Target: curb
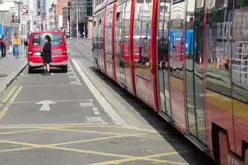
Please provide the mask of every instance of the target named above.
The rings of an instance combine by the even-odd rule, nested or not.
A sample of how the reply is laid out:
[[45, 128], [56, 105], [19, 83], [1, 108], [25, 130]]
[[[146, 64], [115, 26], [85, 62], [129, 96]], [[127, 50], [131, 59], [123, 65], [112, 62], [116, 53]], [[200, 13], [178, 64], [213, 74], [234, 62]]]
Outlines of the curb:
[[27, 60], [25, 63], [21, 65], [18, 69], [15, 69], [17, 70], [13, 72], [15, 73], [11, 73], [4, 81], [8, 82], [7, 83], [3, 83], [3, 84], [0, 83], [1, 85], [5, 85], [1, 87], [0, 88], [0, 96], [2, 96], [2, 95], [6, 90], [13, 82], [20, 74], [26, 67], [28, 64]]

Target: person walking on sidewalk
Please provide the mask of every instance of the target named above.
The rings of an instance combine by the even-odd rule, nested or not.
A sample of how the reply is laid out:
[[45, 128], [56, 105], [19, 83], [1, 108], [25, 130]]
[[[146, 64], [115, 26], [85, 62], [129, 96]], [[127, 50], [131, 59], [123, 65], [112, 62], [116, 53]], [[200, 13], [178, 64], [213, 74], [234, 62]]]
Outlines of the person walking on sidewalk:
[[13, 47], [14, 55], [17, 59], [18, 58], [20, 57], [20, 53], [21, 39], [19, 38], [17, 33], [15, 33], [14, 37], [15, 35], [13, 42]]
[[1, 47], [2, 57], [5, 58], [6, 56], [6, 51], [8, 44], [8, 42], [6, 38], [5, 37], [2, 41], [1, 39]]
[[52, 49], [51, 44], [51, 39], [49, 35], [46, 35], [45, 38], [45, 44], [43, 48], [42, 58], [43, 58], [44, 67], [45, 69], [43, 74], [46, 75], [50, 75], [50, 64], [52, 61], [52, 56], [51, 58], [52, 54], [51, 49]]

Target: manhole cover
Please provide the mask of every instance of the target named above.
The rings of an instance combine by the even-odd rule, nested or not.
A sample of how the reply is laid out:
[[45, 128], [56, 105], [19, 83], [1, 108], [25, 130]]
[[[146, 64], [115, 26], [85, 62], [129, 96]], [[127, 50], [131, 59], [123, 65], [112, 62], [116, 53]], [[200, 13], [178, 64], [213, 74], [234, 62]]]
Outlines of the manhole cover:
[[0, 72], [0, 77], [7, 77], [9, 75], [1, 73]]

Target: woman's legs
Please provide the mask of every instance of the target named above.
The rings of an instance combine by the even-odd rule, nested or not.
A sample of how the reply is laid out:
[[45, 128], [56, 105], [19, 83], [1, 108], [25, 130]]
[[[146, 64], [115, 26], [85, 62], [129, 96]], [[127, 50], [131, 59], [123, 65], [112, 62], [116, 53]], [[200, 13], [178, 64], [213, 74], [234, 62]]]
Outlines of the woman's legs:
[[50, 64], [47, 63], [46, 66], [48, 74], [49, 72], [50, 74]]
[[43, 63], [44, 69], [44, 73], [48, 72], [47, 71], [46, 63]]

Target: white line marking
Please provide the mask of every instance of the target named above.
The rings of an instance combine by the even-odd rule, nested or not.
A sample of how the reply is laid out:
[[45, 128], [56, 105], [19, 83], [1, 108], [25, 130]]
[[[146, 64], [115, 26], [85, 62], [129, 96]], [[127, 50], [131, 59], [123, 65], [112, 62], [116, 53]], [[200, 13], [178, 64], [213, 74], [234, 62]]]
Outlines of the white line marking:
[[92, 108], [94, 112], [95, 115], [100, 115], [100, 111], [99, 113], [98, 108]]
[[68, 70], [67, 74], [74, 74], [74, 73], [70, 71], [70, 73]]
[[[50, 101], [59, 102], [87, 102], [85, 103], [90, 102], [94, 101], [92, 100], [52, 100]], [[31, 103], [35, 103], [38, 101], [19, 101], [21, 102], [16, 102], [10, 104], [26, 104]]]
[[68, 76], [69, 79], [77, 79], [77, 76], [75, 74], [71, 76]]
[[98, 108], [93, 108], [93, 111], [98, 111]]
[[43, 101], [38, 102], [35, 104], [42, 105], [39, 110], [40, 111], [50, 111], [51, 109], [50, 108], [50, 104], [55, 104], [57, 103], [49, 100], [45, 100]]
[[103, 108], [104, 110], [111, 118], [116, 125], [128, 125], [124, 120], [113, 108], [110, 104], [102, 95], [96, 88], [85, 74], [77, 62], [73, 59], [72, 61], [78, 72], [94, 96]]
[[96, 117], [86, 117], [86, 120], [89, 122], [96, 122], [105, 123], [102, 118], [103, 117], [100, 116]]
[[57, 87], [70, 86], [74, 86], [78, 84], [75, 84], [71, 85], [73, 84], [52, 84], [54, 85], [50, 84], [52, 85], [49, 84], [47, 85], [33, 85], [21, 86], [27, 88], [31, 87], [29, 88], [34, 87]]
[[74, 127], [78, 126], [91, 125], [95, 125], [93, 126], [98, 125], [100, 126], [105, 125], [109, 125], [109, 124], [105, 122], [100, 124], [98, 123], [92, 123], [86, 122], [88, 123], [62, 123], [58, 124], [60, 123], [56, 124], [27, 124], [19, 125], [21, 124], [6, 125], [8, 124], [4, 125], [0, 125], [0, 129], [5, 128], [35, 128], [46, 127], [61, 126], [61, 127], [66, 126], [76, 126]]
[[99, 115], [101, 114], [97, 111], [95, 111], [94, 113], [95, 115]]
[[85, 107], [93, 107], [93, 103], [91, 102], [81, 102], [80, 105], [82, 108]]
[[77, 81], [71, 81], [70, 83], [74, 85], [81, 85], [81, 83]]

